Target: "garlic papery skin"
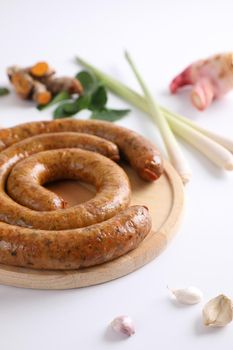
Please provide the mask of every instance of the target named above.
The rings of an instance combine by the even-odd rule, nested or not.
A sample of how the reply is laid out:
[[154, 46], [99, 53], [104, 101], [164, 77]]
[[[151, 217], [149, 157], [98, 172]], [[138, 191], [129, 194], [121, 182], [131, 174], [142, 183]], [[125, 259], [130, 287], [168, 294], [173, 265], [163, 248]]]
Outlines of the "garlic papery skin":
[[180, 289], [170, 289], [170, 290], [177, 300], [181, 303], [191, 305], [199, 303], [203, 298], [203, 293], [196, 287], [191, 286], [186, 288]]
[[124, 334], [128, 336], [132, 336], [135, 332], [135, 327], [130, 317], [128, 316], [123, 315], [115, 318], [111, 323], [111, 325], [112, 329], [118, 333], [120, 333]]
[[212, 299], [204, 306], [203, 311], [203, 321], [204, 325], [212, 327], [222, 327], [226, 325], [232, 321], [233, 317], [233, 307], [232, 300], [226, 296], [222, 294]]

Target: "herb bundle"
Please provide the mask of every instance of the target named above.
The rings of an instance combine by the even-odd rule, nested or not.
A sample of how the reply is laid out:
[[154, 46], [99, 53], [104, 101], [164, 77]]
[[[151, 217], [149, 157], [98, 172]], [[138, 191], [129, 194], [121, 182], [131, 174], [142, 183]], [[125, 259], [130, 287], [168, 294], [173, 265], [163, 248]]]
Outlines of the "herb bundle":
[[81, 71], [75, 76], [81, 83], [83, 87], [83, 93], [79, 96], [72, 99], [66, 91], [62, 91], [56, 95], [50, 103], [44, 106], [38, 106], [38, 110], [42, 110], [53, 105], [58, 104], [53, 113], [53, 118], [55, 119], [71, 117], [83, 110], [90, 110], [91, 112], [90, 118], [95, 119], [104, 120], [113, 122], [127, 115], [131, 111], [128, 109], [111, 109], [106, 106], [108, 98], [107, 93], [105, 86], [98, 81], [93, 74], [86, 71]]

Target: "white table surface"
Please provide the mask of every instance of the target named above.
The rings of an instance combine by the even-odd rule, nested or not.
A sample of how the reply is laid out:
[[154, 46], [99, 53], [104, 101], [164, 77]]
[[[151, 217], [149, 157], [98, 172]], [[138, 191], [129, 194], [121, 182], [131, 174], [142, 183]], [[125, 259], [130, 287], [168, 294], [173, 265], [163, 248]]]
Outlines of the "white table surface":
[[[176, 287], [190, 285], [197, 285], [204, 291], [205, 301], [221, 292], [233, 297], [232, 267], [233, 263], [233, 199], [233, 174], [220, 171], [196, 151], [182, 142], [182, 148], [192, 168], [193, 174], [192, 180], [186, 188], [186, 212], [180, 231], [169, 247], [159, 258], [131, 275], [106, 284], [78, 290], [56, 291], [45, 291], [27, 290], [0, 286], [0, 348], [4, 350], [75, 349], [89, 350], [120, 349], [135, 350], [152, 349], [231, 350], [233, 341], [233, 324], [221, 330], [210, 330], [203, 327], [201, 321], [201, 305], [182, 307], [170, 301], [166, 286]], [[73, 74], [79, 69], [73, 62], [74, 55], [79, 54], [118, 78], [136, 88], [138, 87], [122, 55], [124, 47], [130, 51], [159, 101], [174, 110], [188, 116], [202, 125], [229, 136], [233, 136], [233, 94], [229, 95], [221, 101], [215, 103], [206, 111], [201, 113], [192, 108], [186, 91], [176, 97], [168, 93], [168, 83], [181, 69], [194, 60], [215, 53], [232, 49], [233, 18], [233, 1], [184, 1], [122, 0], [114, 1], [100, 0], [32, 1], [1, 0], [0, 9], [0, 84], [8, 84], [5, 73], [6, 67], [13, 64], [28, 65], [39, 60], [48, 60], [62, 74]], [[35, 109], [33, 104], [21, 101], [13, 94], [0, 100], [0, 125], [9, 126], [22, 122], [51, 118], [51, 110], [40, 112]], [[145, 116], [132, 108], [132, 113], [119, 123], [142, 133], [161, 147], [161, 142], [155, 129]], [[130, 314], [136, 324], [136, 335], [129, 339], [123, 339], [112, 334], [107, 328], [108, 323], [118, 314]], [[109, 106], [128, 107], [123, 101], [110, 97]], [[86, 118], [87, 114], [83, 113], [81, 117]]]

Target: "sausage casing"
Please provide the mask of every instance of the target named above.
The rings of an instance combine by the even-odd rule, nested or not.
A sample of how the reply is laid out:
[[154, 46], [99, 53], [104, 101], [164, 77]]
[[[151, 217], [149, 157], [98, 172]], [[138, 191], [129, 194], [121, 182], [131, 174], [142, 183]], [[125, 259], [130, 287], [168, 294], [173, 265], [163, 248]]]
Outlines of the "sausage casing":
[[[129, 161], [132, 166], [143, 179], [151, 181], [159, 178], [163, 170], [163, 165], [161, 157], [155, 146], [141, 136], [132, 131], [107, 122], [75, 120], [68, 120], [28, 123], [11, 128], [0, 130], [0, 263], [38, 269], [76, 269], [103, 263], [116, 258], [137, 247], [149, 232], [151, 228], [151, 219], [147, 208], [143, 206], [136, 206], [128, 207], [130, 199], [130, 187], [127, 176], [121, 168], [111, 160], [119, 160], [119, 153]], [[70, 208], [65, 208], [62, 199], [42, 188], [42, 184], [53, 180], [67, 178], [87, 181], [96, 187], [97, 195], [93, 199]]]
[[83, 228], [61, 231], [48, 231], [38, 230], [15, 226], [0, 222], [0, 262], [9, 265], [13, 265], [38, 269], [56, 269], [60, 270], [69, 269], [75, 269], [100, 264], [116, 258], [136, 248], [149, 232], [151, 228], [151, 219], [149, 215], [148, 209], [141, 206], [132, 206], [121, 212], [112, 218], [100, 223]]
[[113, 142], [113, 143], [117, 145], [122, 153], [143, 179], [150, 181], [158, 179], [163, 172], [163, 162], [160, 153], [155, 146], [155, 145], [134, 131], [124, 128], [112, 123], [108, 122], [89, 120], [59, 119], [61, 120], [52, 121], [36, 122], [21, 124], [15, 127], [0, 130], [0, 150], [9, 146], [26, 138], [40, 134], [71, 131], [95, 135]]

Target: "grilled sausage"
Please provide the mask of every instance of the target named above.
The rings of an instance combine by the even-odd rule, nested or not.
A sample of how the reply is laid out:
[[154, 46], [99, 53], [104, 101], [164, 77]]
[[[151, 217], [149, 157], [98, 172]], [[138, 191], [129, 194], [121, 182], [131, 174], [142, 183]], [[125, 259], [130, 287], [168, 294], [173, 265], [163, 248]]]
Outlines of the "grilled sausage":
[[[10, 147], [6, 150], [0, 153], [0, 166], [8, 167], [8, 164], [16, 163], [18, 160], [38, 152], [62, 148], [80, 148], [100, 153], [105, 156], [114, 160], [119, 160], [119, 153], [116, 145], [108, 141], [95, 136], [70, 132], [64, 132], [66, 133], [44, 134], [29, 138]], [[72, 174], [66, 174], [65, 168], [61, 170], [61, 166], [57, 173], [53, 174], [54, 180], [49, 173], [49, 167], [53, 157], [51, 159], [47, 159], [46, 169], [43, 168], [43, 164], [39, 164], [33, 169], [33, 173], [29, 174], [28, 173], [28, 167], [19, 163], [12, 171], [9, 176], [7, 183], [7, 190], [11, 197], [17, 202], [29, 208], [40, 211], [53, 210], [66, 207], [66, 204], [63, 199], [40, 186], [40, 188], [31, 182], [40, 176], [40, 181], [41, 185], [48, 181], [52, 181], [59, 178], [59, 173], [63, 172], [63, 178], [68, 176], [72, 179]], [[41, 173], [44, 170], [43, 176], [45, 176], [45, 172], [47, 169], [47, 178], [43, 178]], [[25, 172], [27, 172], [27, 176], [25, 177]]]
[[121, 212], [112, 218], [100, 223], [88, 227], [71, 230], [59, 231], [45, 231], [19, 227], [0, 222], [0, 262], [9, 265], [13, 265], [38, 269], [57, 269], [61, 270], [68, 269], [75, 269], [100, 264], [116, 258], [124, 254], [137, 247], [151, 229], [151, 221], [148, 210], [141, 206], [132, 206]]
[[[0, 130], [0, 253], [0, 263], [38, 269], [75, 269], [99, 264], [116, 258], [137, 247], [151, 229], [151, 221], [147, 207], [135, 206], [127, 208], [130, 200], [130, 188], [127, 176], [121, 168], [111, 160], [119, 160], [118, 146], [120, 151], [135, 169], [141, 177], [149, 181], [157, 179], [161, 175], [163, 168], [161, 157], [155, 147], [148, 141], [133, 131], [105, 122], [73, 120], [58, 120], [60, 121], [27, 123], [12, 128]], [[66, 208], [63, 199], [42, 187], [45, 182], [63, 178], [83, 180], [95, 185], [97, 194], [94, 198], [84, 203], [70, 208]], [[8, 194], [4, 192], [7, 187]]]
[[161, 156], [159, 152], [153, 144], [140, 135], [133, 131], [116, 125], [112, 123], [100, 121], [88, 120], [61, 119], [54, 121], [35, 122], [22, 124], [12, 128], [4, 129], [0, 130], [0, 150], [5, 148], [19, 141], [29, 137], [44, 133], [64, 132], [71, 131], [95, 135], [113, 142], [118, 146], [120, 150], [133, 167], [143, 179], [150, 181], [156, 180], [163, 173], [163, 164]]
[[[18, 163], [12, 173], [13, 178], [10, 184], [17, 195], [16, 196], [22, 204], [32, 208], [36, 206], [35, 201], [38, 200], [38, 205], [40, 210], [46, 207], [46, 201], [54, 195], [47, 190], [42, 189], [40, 185], [46, 182], [61, 179], [75, 179], [84, 181], [93, 184], [97, 190], [97, 194], [93, 199], [75, 206], [61, 210], [51, 211], [39, 211], [32, 210], [13, 201], [4, 192], [0, 191], [0, 201], [1, 205], [0, 220], [10, 224], [41, 229], [56, 230], [63, 230], [88, 226], [105, 220], [113, 216], [121, 210], [126, 208], [129, 204], [130, 198], [130, 189], [127, 176], [123, 170], [115, 163], [105, 157], [93, 152], [86, 151], [79, 149], [62, 149], [58, 150], [52, 150], [36, 154]], [[0, 183], [3, 183], [8, 171], [3, 171], [0, 175]], [[17, 180], [17, 173], [19, 169], [19, 176]]]

